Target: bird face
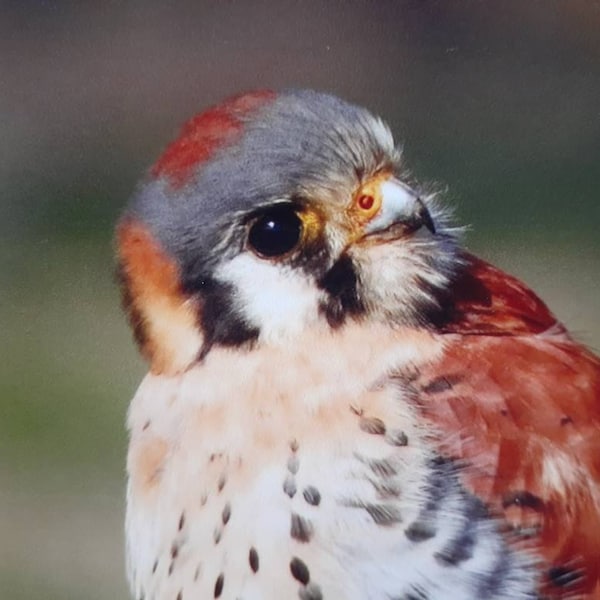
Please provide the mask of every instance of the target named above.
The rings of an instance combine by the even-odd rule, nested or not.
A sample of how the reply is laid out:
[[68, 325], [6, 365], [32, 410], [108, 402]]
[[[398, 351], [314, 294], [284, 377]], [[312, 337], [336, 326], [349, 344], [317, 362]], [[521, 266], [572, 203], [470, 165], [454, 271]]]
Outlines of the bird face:
[[133, 198], [119, 226], [120, 271], [126, 304], [143, 351], [151, 360], [155, 370], [180, 369], [207, 355], [214, 344], [247, 348], [264, 343], [287, 343], [308, 328], [338, 329], [350, 320], [384, 321], [392, 325], [429, 325], [441, 309], [440, 299], [460, 263], [455, 244], [455, 233], [434, 196], [408, 181], [400, 151], [395, 145], [388, 127], [367, 111], [325, 94], [305, 91], [279, 94], [257, 93], [237, 97], [196, 117], [186, 125], [179, 139], [169, 146]]

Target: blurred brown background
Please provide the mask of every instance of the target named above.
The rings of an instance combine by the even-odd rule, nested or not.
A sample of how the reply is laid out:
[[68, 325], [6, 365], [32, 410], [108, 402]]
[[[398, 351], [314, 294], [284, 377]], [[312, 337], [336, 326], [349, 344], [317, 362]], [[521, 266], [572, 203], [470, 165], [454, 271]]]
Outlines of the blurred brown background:
[[118, 292], [113, 281], [112, 224], [137, 180], [186, 117], [229, 94], [252, 88], [310, 87], [330, 91], [371, 108], [386, 118], [405, 145], [407, 159], [421, 178], [446, 183], [461, 222], [472, 224], [468, 247], [529, 281], [585, 343], [600, 348], [600, 165], [600, 2], [591, 0], [489, 2], [444, 0], [221, 2], [33, 2], [0, 2], [0, 336], [0, 597], [9, 599], [127, 598], [123, 564], [124, 420], [128, 402], [144, 372], [119, 309]]

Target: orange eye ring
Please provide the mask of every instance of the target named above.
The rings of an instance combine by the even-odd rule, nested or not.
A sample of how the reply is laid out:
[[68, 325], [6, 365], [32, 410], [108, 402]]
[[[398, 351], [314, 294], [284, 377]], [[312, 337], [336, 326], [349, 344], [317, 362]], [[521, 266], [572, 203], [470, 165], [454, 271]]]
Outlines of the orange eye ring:
[[372, 209], [375, 203], [375, 200], [373, 196], [369, 194], [363, 194], [358, 198], [357, 203], [362, 210], [369, 211]]

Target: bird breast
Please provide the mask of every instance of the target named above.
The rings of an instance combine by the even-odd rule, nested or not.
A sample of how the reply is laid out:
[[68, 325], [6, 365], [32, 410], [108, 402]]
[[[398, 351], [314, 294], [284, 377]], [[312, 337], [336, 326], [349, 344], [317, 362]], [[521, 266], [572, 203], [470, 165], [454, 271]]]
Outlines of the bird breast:
[[[400, 597], [429, 584], [432, 574], [447, 568], [435, 557], [462, 533], [468, 520], [475, 522], [468, 541], [475, 543], [487, 535], [489, 564], [495, 560], [494, 548], [504, 547], [489, 521], [469, 514], [479, 509], [465, 496], [451, 470], [441, 474], [427, 440], [429, 435], [401, 384], [426, 359], [439, 355], [442, 345], [427, 333], [349, 326], [336, 333], [317, 332], [291, 344], [275, 348], [258, 346], [246, 351], [213, 349], [202, 363], [175, 377], [147, 375], [131, 404], [129, 424], [127, 535], [129, 576], [136, 598], [182, 600], [189, 598], [337, 598], [352, 599]], [[486, 567], [484, 555], [473, 572], [453, 570], [455, 597], [474, 598], [475, 574]], [[435, 477], [443, 481], [444, 504], [431, 505], [432, 490], [441, 488]], [[431, 525], [436, 531], [423, 537], [422, 530]], [[443, 510], [451, 519], [441, 519]]]

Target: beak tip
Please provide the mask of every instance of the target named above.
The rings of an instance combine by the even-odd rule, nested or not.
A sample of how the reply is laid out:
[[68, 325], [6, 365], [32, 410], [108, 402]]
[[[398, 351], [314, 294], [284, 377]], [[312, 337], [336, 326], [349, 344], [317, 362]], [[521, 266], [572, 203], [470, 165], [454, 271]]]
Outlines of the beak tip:
[[418, 206], [417, 212], [417, 216], [421, 223], [429, 230], [431, 234], [435, 234], [436, 230], [435, 225], [427, 208], [423, 202], [419, 197], [416, 202]]

